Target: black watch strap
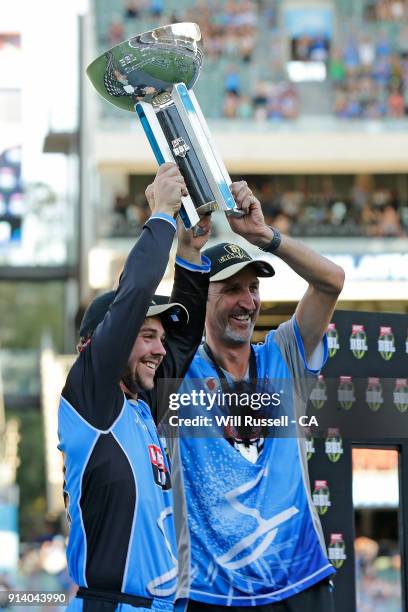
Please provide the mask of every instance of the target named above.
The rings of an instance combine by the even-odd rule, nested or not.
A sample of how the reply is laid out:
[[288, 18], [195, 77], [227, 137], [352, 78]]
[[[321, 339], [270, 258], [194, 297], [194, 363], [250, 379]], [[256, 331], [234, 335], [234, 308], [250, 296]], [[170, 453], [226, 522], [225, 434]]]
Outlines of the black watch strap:
[[279, 247], [281, 243], [282, 238], [281, 237], [280, 231], [276, 228], [274, 227], [268, 226], [273, 232], [273, 237], [270, 243], [269, 243], [265, 246], [260, 248], [262, 251], [272, 253], [276, 251]]

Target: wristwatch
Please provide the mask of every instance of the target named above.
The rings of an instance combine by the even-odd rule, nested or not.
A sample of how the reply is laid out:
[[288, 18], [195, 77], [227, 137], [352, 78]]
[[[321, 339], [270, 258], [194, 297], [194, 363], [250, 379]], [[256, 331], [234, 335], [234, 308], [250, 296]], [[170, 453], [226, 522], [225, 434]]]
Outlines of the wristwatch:
[[274, 227], [268, 226], [273, 232], [273, 237], [271, 241], [265, 246], [260, 248], [262, 251], [272, 253], [276, 251], [279, 247], [281, 243], [282, 238], [281, 237], [280, 231], [276, 228]]

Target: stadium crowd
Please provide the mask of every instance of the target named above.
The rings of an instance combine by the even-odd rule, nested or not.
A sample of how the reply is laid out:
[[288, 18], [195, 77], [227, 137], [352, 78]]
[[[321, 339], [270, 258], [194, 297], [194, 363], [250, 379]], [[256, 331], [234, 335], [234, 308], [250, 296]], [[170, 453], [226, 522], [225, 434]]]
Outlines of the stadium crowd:
[[376, 119], [384, 117], [401, 118], [408, 114], [408, 51], [405, 37], [407, 33], [405, 28], [401, 37], [400, 46], [397, 50], [385, 33], [380, 34], [376, 39], [365, 35], [359, 37], [355, 35], [349, 36], [343, 48], [335, 48], [329, 69], [330, 77], [335, 89], [335, 97], [334, 108], [336, 116], [342, 118], [367, 118]]
[[[218, 82], [213, 87], [212, 105], [205, 99], [201, 100], [206, 116], [245, 120], [293, 120], [309, 109], [301, 107], [298, 87], [287, 79], [285, 64], [291, 54], [289, 42], [279, 29], [279, 1], [247, 0], [190, 4], [183, 2], [178, 9], [171, 3], [164, 5], [163, 0], [127, 0], [121, 4], [122, 10], [113, 14], [107, 28], [99, 37], [101, 49], [116, 44], [145, 26], [151, 28], [153, 18], [156, 26], [179, 21], [193, 21], [199, 23], [203, 36], [207, 74], [217, 72]], [[361, 15], [350, 17], [348, 24], [341, 18], [334, 39], [319, 58], [327, 64], [327, 95], [332, 101], [333, 116], [343, 119], [355, 119], [401, 118], [408, 115], [408, 28], [406, 24], [407, 2], [402, 0], [371, 0], [361, 7]], [[306, 57], [305, 61], [318, 59], [315, 55]], [[392, 33], [386, 26], [393, 27]], [[221, 88], [220, 95], [215, 90]]]
[[[267, 224], [277, 226], [283, 233], [294, 236], [361, 236], [385, 238], [396, 238], [406, 236], [408, 232], [407, 206], [402, 195], [392, 190], [387, 186], [375, 185], [373, 177], [363, 175], [354, 177], [353, 182], [340, 189], [330, 176], [320, 179], [318, 185], [312, 185], [305, 177], [300, 187], [281, 177], [249, 177], [248, 182], [261, 203]], [[150, 213], [142, 192], [134, 195], [122, 193], [117, 195], [112, 205], [112, 215], [106, 230], [109, 236], [131, 236], [140, 231]], [[217, 235], [217, 215], [215, 215], [214, 235]]]

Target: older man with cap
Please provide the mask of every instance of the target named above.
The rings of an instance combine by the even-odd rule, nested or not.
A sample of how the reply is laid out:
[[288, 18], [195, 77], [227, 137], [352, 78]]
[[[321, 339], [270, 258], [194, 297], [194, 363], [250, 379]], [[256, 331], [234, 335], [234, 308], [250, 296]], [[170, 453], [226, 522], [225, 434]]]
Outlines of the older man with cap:
[[67, 555], [71, 577], [80, 588], [67, 609], [74, 611], [97, 612], [129, 611], [134, 609], [172, 611], [177, 575], [176, 547], [172, 512], [172, 493], [168, 462], [155, 425], [154, 385], [158, 377], [178, 377], [183, 375], [201, 339], [204, 322], [208, 282], [209, 262], [199, 254], [209, 235], [209, 221], [202, 220], [204, 235], [194, 238], [187, 232], [180, 230], [173, 293], [170, 300], [153, 295], [164, 274], [176, 228], [175, 216], [180, 208], [181, 196], [186, 193], [184, 181], [175, 164], [164, 164], [158, 171], [153, 185], [145, 192], [154, 209], [127, 260], [117, 290], [96, 298], [85, 313], [81, 328], [80, 354], [69, 373], [62, 394], [59, 410], [59, 447], [63, 454], [65, 475], [64, 492], [70, 527]]
[[[273, 277], [274, 271], [268, 259], [261, 257], [254, 259], [240, 246], [230, 243], [219, 244], [203, 252], [212, 263], [205, 327], [205, 341], [198, 351], [179, 390], [182, 394], [204, 389], [206, 399], [199, 407], [191, 402], [191, 413], [208, 416], [198, 431], [182, 426], [177, 437], [171, 438], [176, 521], [178, 528], [180, 571], [177, 610], [200, 612], [228, 608], [243, 612], [256, 608], [264, 612], [330, 612], [334, 609], [329, 578], [335, 571], [327, 558], [321, 526], [310, 496], [305, 449], [293, 426], [277, 435], [276, 420], [251, 426], [260, 413], [259, 406], [241, 400], [242, 395], [225, 392], [253, 389], [275, 391], [268, 415], [281, 416], [286, 410], [289, 424], [304, 409], [313, 384], [327, 356], [326, 330], [344, 282], [344, 270], [307, 247], [265, 225], [260, 204], [243, 181], [232, 186], [237, 205], [247, 213], [241, 218], [228, 218], [232, 230], [266, 252], [273, 253], [309, 283], [308, 287], [292, 318], [267, 334], [264, 344], [251, 345], [251, 339], [260, 308], [259, 277]], [[275, 280], [276, 294], [285, 278]], [[226, 396], [239, 398], [229, 407]], [[237, 419], [228, 419], [228, 409]]]

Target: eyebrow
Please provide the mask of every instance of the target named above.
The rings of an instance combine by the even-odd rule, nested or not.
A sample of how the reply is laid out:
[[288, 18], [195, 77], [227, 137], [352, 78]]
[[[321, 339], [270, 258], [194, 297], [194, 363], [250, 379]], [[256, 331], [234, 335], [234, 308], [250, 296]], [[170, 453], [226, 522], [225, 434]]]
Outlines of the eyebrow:
[[[231, 283], [225, 282], [223, 288], [227, 289], [230, 288], [241, 287], [241, 284], [238, 282], [229, 282]], [[259, 279], [255, 279], [249, 283], [250, 286], [255, 285], [258, 287], [259, 287]]]
[[155, 329], [156, 328], [142, 327], [140, 331], [141, 332], [143, 333], [146, 332], [159, 334], [159, 330]]

